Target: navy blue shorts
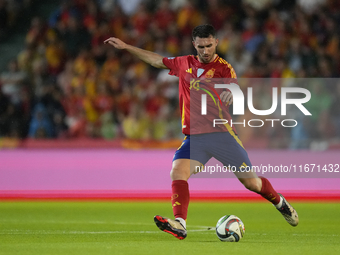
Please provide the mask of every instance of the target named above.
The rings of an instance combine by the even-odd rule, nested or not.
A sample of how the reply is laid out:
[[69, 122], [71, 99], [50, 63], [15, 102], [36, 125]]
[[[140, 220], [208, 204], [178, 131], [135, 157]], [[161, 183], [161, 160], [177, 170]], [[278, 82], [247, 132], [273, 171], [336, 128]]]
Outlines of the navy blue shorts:
[[216, 133], [210, 133], [194, 135], [189, 135], [185, 136], [183, 142], [176, 152], [173, 158], [173, 161], [177, 159], [190, 159], [199, 161], [203, 166], [213, 157], [219, 161], [225, 166], [235, 166], [238, 170], [243, 166], [252, 166], [247, 153], [243, 147], [242, 143], [236, 135], [228, 132], [220, 132]]

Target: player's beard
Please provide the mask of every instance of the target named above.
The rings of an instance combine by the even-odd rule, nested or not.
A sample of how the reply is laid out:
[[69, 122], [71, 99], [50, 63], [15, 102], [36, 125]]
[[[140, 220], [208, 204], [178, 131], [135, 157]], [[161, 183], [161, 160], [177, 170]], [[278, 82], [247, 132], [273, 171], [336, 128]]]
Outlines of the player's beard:
[[202, 63], [208, 64], [208, 63], [212, 62], [213, 58], [214, 59], [216, 53], [216, 49], [213, 54], [208, 56], [206, 55], [199, 55], [199, 57]]

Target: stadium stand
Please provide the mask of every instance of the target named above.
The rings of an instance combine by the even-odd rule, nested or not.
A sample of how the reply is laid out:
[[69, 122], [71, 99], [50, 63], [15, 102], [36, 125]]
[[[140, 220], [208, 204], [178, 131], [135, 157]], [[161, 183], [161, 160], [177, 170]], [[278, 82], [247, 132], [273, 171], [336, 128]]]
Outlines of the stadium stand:
[[[49, 15], [32, 17], [20, 51], [0, 73], [0, 139], [18, 139], [20, 144], [34, 140], [55, 139], [59, 140], [88, 139], [151, 141], [166, 141], [181, 138], [177, 92], [177, 80], [167, 76], [165, 72], [149, 67], [125, 52], [116, 51], [104, 45], [103, 40], [113, 35], [131, 44], [169, 56], [194, 54], [190, 33], [193, 27], [202, 23], [212, 23], [218, 30], [219, 44], [218, 53], [234, 66], [239, 79], [248, 78], [338, 78], [340, 73], [339, 34], [340, 4], [336, 0], [314, 1], [271, 1], [235, 1], [169, 0], [155, 1], [145, 0], [133, 1], [133, 5], [126, 6], [126, 1], [94, 0], [71, 0], [60, 2]], [[309, 107], [314, 110], [312, 119], [301, 119], [302, 125], [289, 131], [278, 128], [244, 129], [238, 130], [242, 139], [252, 147], [303, 149], [308, 148], [319, 149], [337, 147], [340, 139], [339, 82], [333, 79], [333, 83], [309, 88], [316, 97], [309, 102]], [[0, 0], [0, 35], [6, 32], [10, 26], [9, 18], [15, 16], [8, 7], [12, 1]], [[264, 87], [260, 85], [254, 92], [260, 106]], [[31, 1], [18, 1], [24, 4]]]

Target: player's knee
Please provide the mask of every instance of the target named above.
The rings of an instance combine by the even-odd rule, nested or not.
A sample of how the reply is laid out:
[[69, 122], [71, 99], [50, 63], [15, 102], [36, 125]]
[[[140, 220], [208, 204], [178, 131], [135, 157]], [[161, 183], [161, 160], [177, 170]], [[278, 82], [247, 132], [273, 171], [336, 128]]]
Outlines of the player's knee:
[[173, 167], [170, 173], [170, 176], [173, 181], [176, 180], [188, 180], [190, 176], [190, 174], [188, 174], [186, 170], [180, 167]]
[[240, 180], [245, 187], [246, 188], [251, 191], [258, 193], [261, 191], [261, 186], [259, 182], [256, 178], [245, 178]]

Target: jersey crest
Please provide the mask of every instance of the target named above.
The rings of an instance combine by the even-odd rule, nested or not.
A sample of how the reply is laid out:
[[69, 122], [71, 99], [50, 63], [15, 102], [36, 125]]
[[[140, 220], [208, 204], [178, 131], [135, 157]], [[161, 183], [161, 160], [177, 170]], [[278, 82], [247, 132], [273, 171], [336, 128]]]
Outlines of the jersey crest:
[[212, 68], [206, 73], [205, 77], [208, 78], [213, 78], [215, 71], [215, 70], [216, 69]]

